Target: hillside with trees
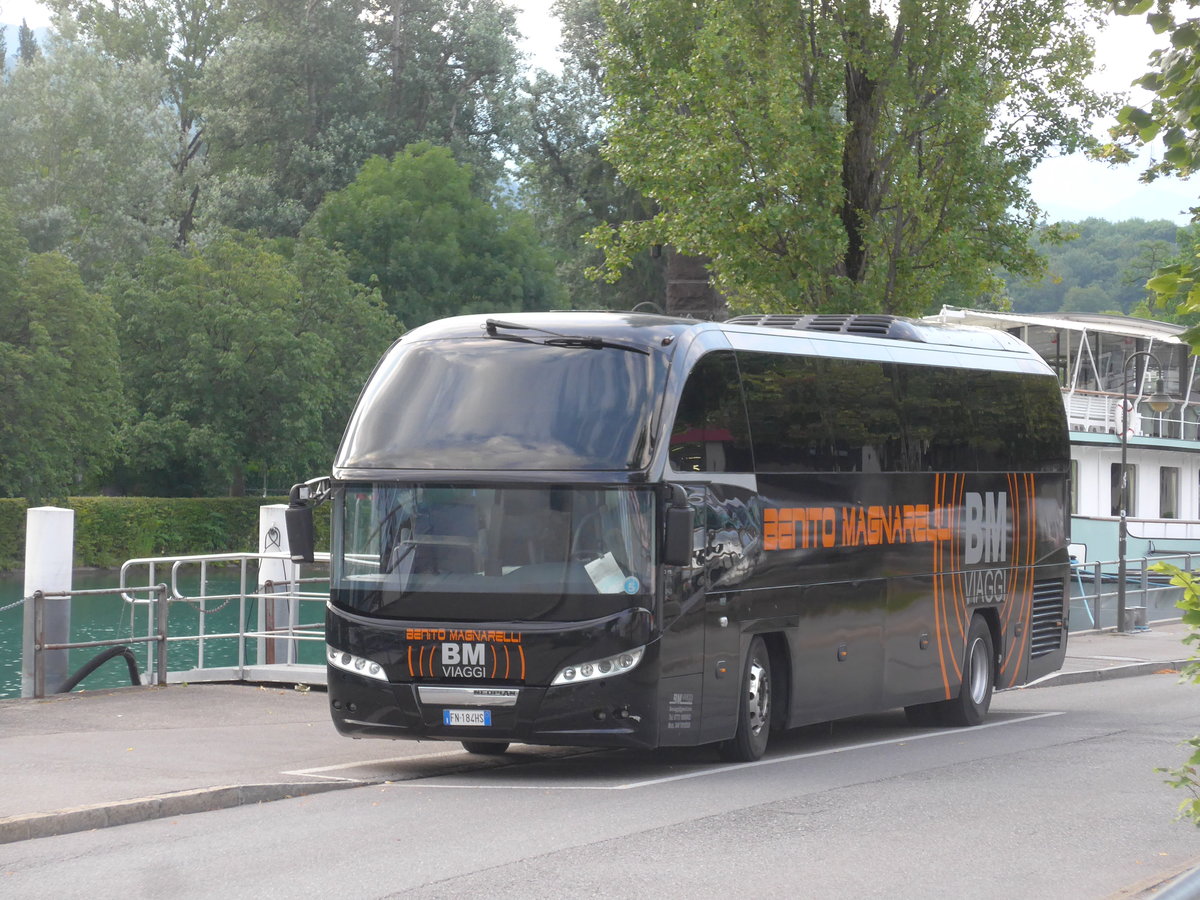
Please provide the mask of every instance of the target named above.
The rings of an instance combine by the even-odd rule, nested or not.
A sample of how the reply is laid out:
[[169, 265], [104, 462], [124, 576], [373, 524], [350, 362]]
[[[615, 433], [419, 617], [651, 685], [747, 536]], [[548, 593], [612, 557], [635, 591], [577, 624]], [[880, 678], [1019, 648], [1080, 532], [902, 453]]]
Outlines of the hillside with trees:
[[[1044, 274], [1032, 277], [1006, 276], [1005, 289], [1014, 310], [1020, 312], [1118, 312], [1131, 315], [1152, 296], [1144, 285], [1158, 268], [1177, 257], [1194, 243], [1194, 229], [1180, 227], [1166, 220], [1150, 221], [1136, 220], [1114, 223], [1094, 218], [1075, 223], [1059, 223], [1068, 240], [1032, 240], [1031, 246], [1046, 259]], [[1162, 318], [1168, 311], [1155, 310], [1155, 317]]]

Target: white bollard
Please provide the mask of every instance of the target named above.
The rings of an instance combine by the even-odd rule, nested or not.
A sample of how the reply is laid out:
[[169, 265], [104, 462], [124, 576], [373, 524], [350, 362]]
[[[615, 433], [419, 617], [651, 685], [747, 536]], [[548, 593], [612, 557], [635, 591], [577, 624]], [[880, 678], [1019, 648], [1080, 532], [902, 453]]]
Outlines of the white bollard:
[[[72, 588], [74, 517], [74, 510], [52, 507], [39, 507], [27, 509], [24, 596], [31, 597], [35, 592], [52, 593], [70, 592]], [[65, 643], [70, 641], [70, 597], [44, 600], [43, 633], [40, 637], [40, 643]], [[28, 601], [24, 608], [21, 688], [23, 697], [33, 697], [35, 693], [34, 672], [35, 610], [33, 601]], [[69, 650], [57, 650], [42, 652], [45, 693], [56, 693], [69, 675]]]
[[[286, 524], [286, 504], [260, 506], [259, 539], [259, 553], [290, 554]], [[269, 624], [276, 629], [299, 626], [299, 600], [289, 603], [287, 597], [274, 600], [265, 600], [259, 603], [259, 632], [265, 631]], [[297, 577], [297, 566], [289, 560], [263, 560], [260, 564], [258, 583], [262, 594], [265, 583], [271, 582], [273, 592], [280, 593], [299, 590], [294, 581]], [[296, 663], [296, 640], [260, 639], [258, 643], [258, 663]]]

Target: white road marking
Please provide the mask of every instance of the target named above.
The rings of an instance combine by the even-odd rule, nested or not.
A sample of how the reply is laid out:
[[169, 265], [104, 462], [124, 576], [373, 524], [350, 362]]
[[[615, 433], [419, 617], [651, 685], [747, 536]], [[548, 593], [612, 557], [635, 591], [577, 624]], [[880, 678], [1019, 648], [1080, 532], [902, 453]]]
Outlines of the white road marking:
[[[744, 764], [722, 764], [695, 771], [632, 782], [605, 785], [503, 784], [459, 784], [439, 783], [429, 779], [417, 779], [391, 783], [392, 787], [473, 790], [601, 791], [617, 791], [632, 790], [701, 777], [724, 774], [751, 768], [831, 755], [884, 746], [953, 735], [968, 736], [984, 729], [1000, 727], [1064, 715], [1066, 711], [1052, 711], [985, 723], [968, 728], [953, 728], [843, 746], [777, 757], [766, 758]], [[377, 763], [401, 763], [410, 760], [449, 756], [455, 753], [440, 753], [417, 757], [403, 757], [392, 760], [379, 760], [286, 773], [300, 775]]]

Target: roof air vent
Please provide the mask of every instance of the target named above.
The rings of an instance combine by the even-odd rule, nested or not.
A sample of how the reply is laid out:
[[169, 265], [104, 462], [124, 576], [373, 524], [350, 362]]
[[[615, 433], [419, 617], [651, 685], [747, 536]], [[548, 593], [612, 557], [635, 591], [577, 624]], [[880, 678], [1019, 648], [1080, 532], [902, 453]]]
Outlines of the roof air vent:
[[851, 314], [847, 315], [754, 315], [738, 316], [727, 320], [727, 324], [752, 325], [763, 327], [845, 334], [901, 340], [924, 342], [923, 338], [911, 320], [898, 316], [867, 314]]

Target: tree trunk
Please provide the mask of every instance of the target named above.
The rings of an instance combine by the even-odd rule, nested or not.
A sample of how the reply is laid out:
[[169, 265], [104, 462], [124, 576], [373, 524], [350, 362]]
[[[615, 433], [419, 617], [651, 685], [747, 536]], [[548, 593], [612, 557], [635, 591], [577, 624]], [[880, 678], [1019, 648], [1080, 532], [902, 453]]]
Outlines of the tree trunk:
[[847, 246], [844, 264], [846, 276], [857, 285], [865, 279], [869, 264], [864, 229], [867, 222], [878, 210], [877, 156], [876, 135], [882, 107], [882, 94], [876, 82], [852, 64], [847, 64], [845, 75], [846, 111], [848, 126], [842, 160], [842, 177], [844, 196], [841, 217], [847, 237]]
[[666, 247], [666, 300], [665, 311], [670, 315], [688, 316], [706, 320], [721, 320], [727, 316], [728, 310], [724, 297], [712, 287], [706, 258], [681, 254], [670, 247]]

